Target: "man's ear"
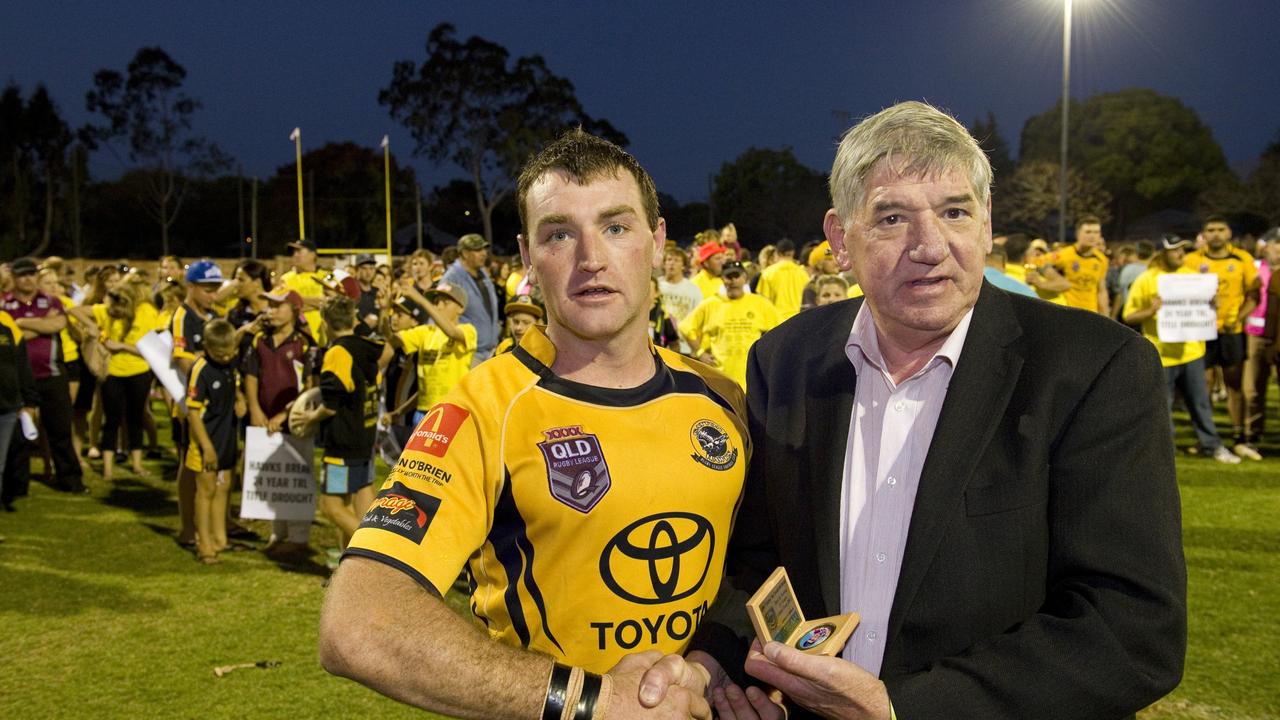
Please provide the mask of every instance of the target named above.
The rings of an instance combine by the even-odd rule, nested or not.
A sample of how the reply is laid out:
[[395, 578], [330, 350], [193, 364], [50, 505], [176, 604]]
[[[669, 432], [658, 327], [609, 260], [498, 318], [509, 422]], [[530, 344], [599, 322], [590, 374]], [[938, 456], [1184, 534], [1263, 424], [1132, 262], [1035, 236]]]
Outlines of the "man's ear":
[[520, 253], [521, 261], [525, 271], [526, 278], [531, 285], [536, 285], [537, 283], [533, 268], [531, 264], [528, 242], [522, 233], [517, 235], [517, 241]]
[[655, 269], [661, 269], [665, 250], [666, 234], [665, 219], [660, 217], [657, 222], [657, 225], [653, 232], [654, 238], [654, 248], [652, 266]]
[[836, 210], [833, 208], [828, 210], [824, 217], [823, 224], [824, 235], [840, 268], [847, 271], [851, 269], [852, 264], [845, 241], [845, 232], [844, 223], [839, 216]]

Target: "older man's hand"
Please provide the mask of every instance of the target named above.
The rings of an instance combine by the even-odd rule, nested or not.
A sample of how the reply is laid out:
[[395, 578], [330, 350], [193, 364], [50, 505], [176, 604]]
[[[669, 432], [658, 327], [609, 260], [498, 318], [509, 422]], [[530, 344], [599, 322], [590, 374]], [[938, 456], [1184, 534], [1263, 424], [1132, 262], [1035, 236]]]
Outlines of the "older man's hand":
[[777, 642], [771, 642], [762, 649], [756, 640], [744, 665], [747, 673], [782, 691], [788, 699], [826, 718], [866, 720], [889, 720], [891, 716], [890, 702], [884, 683], [855, 664], [841, 658], [809, 655]]

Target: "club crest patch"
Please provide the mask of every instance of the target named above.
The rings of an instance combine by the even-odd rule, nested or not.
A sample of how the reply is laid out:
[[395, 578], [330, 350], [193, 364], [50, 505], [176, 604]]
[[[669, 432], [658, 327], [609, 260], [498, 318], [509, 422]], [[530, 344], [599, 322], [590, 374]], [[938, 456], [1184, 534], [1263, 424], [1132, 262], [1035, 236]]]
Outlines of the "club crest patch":
[[589, 512], [607, 493], [612, 483], [607, 464], [597, 436], [584, 431], [580, 425], [543, 430], [545, 441], [537, 443], [546, 463], [550, 493], [558, 501], [584, 514]]
[[738, 450], [733, 446], [729, 434], [717, 423], [707, 418], [696, 422], [691, 428], [690, 437], [694, 450], [691, 458], [709, 468], [723, 472], [733, 467], [738, 456]]
[[440, 499], [411, 489], [399, 482], [393, 481], [379, 493], [363, 517], [361, 527], [373, 528], [388, 531], [420, 544], [441, 503]]

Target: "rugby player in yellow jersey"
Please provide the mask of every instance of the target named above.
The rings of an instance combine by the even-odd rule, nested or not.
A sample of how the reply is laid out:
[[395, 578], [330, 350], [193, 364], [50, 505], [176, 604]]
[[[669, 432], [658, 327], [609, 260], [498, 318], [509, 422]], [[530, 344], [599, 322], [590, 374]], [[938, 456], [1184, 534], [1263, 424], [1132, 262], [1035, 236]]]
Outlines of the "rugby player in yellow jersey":
[[[1214, 367], [1220, 367], [1228, 398], [1228, 413], [1232, 423], [1235, 440], [1233, 449], [1238, 456], [1253, 460], [1263, 459], [1252, 438], [1245, 435], [1243, 384], [1243, 368], [1245, 359], [1244, 320], [1259, 303], [1261, 282], [1252, 255], [1231, 244], [1232, 232], [1225, 218], [1215, 214], [1205, 219], [1201, 230], [1206, 243], [1203, 249], [1186, 254], [1185, 266], [1193, 272], [1218, 274], [1219, 280], [1217, 299], [1218, 325], [1218, 338], [1206, 343], [1205, 366], [1211, 378]], [[1213, 387], [1211, 379], [1206, 384]]]
[[[666, 232], [651, 178], [628, 153], [579, 129], [567, 133], [530, 160], [518, 180], [516, 197], [523, 231], [518, 241], [528, 278], [543, 294], [548, 325], [529, 329], [516, 349], [480, 364], [422, 420], [356, 534], [330, 584], [320, 626], [320, 658], [326, 668], [416, 707], [471, 718], [641, 717], [641, 702], [668, 717], [709, 718], [705, 669], [678, 656], [715, 597], [722, 575], [724, 550], [751, 450], [742, 392], [729, 377], [649, 342], [650, 276], [661, 260]], [[465, 565], [471, 583], [474, 623], [455, 614], [441, 599]], [[656, 665], [673, 685], [640, 686], [643, 672]]]
[[1105, 277], [1109, 262], [1104, 252], [1105, 244], [1101, 231], [1100, 221], [1096, 216], [1084, 215], [1076, 222], [1076, 242], [1052, 254], [1047, 264], [1052, 266], [1071, 284], [1064, 294], [1067, 305], [1110, 316], [1109, 299], [1105, 284]]

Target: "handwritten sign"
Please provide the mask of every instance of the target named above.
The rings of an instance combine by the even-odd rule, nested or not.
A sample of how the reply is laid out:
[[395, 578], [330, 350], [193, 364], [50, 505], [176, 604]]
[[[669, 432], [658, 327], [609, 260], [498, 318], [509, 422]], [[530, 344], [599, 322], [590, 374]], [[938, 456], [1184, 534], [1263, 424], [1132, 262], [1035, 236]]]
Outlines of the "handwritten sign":
[[313, 464], [313, 445], [311, 441], [280, 433], [269, 434], [264, 427], [251, 427], [246, 428], [242, 495], [240, 517], [244, 519], [313, 520], [316, 500], [316, 486]]
[[1161, 306], [1157, 313], [1157, 333], [1161, 342], [1170, 343], [1211, 340], [1217, 339], [1217, 314], [1212, 302], [1217, 293], [1219, 277], [1215, 274], [1164, 273], [1157, 278], [1157, 290], [1161, 300]]

